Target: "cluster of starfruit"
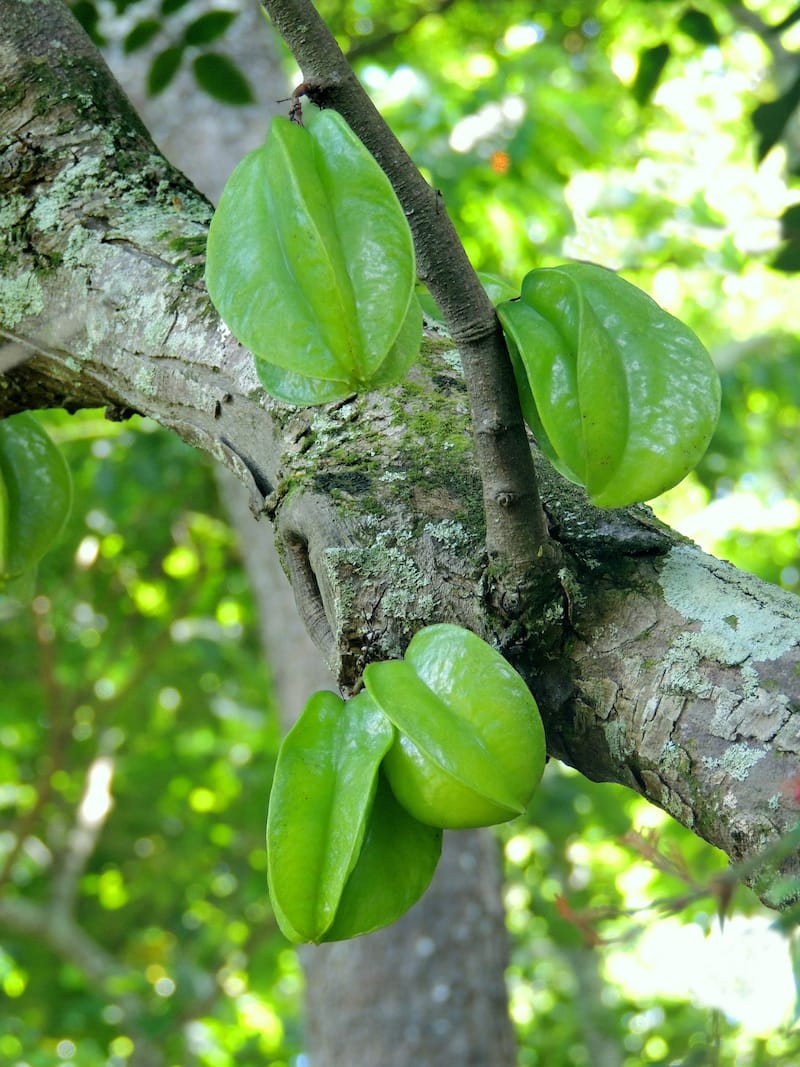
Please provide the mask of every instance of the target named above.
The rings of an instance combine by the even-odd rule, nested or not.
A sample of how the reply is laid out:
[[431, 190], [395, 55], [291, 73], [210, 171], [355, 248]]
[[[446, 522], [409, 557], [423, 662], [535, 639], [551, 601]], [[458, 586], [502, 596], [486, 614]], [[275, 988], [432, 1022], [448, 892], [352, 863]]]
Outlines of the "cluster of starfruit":
[[0, 421], [0, 594], [12, 595], [24, 599], [30, 591], [38, 562], [52, 546], [60, 535], [70, 512], [72, 491], [70, 473], [61, 452], [33, 416], [23, 413]]
[[511, 819], [523, 813], [543, 773], [546, 741], [536, 702], [522, 678], [501, 655], [474, 634], [456, 625], [438, 624], [419, 630], [410, 643], [403, 660], [370, 664], [363, 673], [364, 690], [346, 702], [332, 692], [315, 693], [282, 744], [275, 769], [267, 823], [269, 889], [275, 915], [289, 940], [317, 942], [353, 938], [393, 922], [417, 901], [430, 883], [441, 852], [442, 830], [492, 825]]

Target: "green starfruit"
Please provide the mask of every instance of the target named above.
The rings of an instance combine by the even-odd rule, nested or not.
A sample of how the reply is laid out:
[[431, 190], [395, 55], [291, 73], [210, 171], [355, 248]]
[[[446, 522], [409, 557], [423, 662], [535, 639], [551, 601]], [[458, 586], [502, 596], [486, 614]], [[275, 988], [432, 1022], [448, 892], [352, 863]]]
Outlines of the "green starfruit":
[[307, 129], [281, 117], [273, 118], [266, 142], [239, 162], [225, 187], [210, 227], [207, 249], [206, 281], [211, 299], [229, 329], [252, 353], [264, 388], [278, 398], [297, 405], [319, 404], [341, 399], [361, 390], [398, 382], [419, 353], [423, 317], [415, 292], [415, 256], [407, 220], [385, 173], [336, 111], [311, 112]]
[[392, 922], [418, 899], [430, 881], [441, 850], [441, 833], [417, 822], [397, 804], [378, 776], [380, 762], [394, 741], [394, 728], [365, 692], [345, 702], [331, 692], [318, 692], [311, 699], [282, 744], [275, 771], [267, 822], [268, 875], [273, 909], [283, 932], [291, 940], [316, 942], [357, 936]]
[[406, 912], [423, 894], [429, 885], [441, 854], [442, 831], [418, 821], [399, 804], [381, 772], [378, 779], [373, 805], [358, 860], [345, 886], [333, 924], [325, 933], [323, 941], [343, 940], [374, 931], [394, 921]]
[[524, 811], [543, 773], [546, 751], [544, 731], [535, 700], [521, 677], [500, 654], [471, 632], [452, 624], [439, 624], [424, 628], [412, 638], [403, 660], [370, 664], [364, 671], [364, 684], [371, 697], [396, 727], [398, 736], [384, 760], [384, 773], [398, 801], [420, 822], [445, 828], [461, 828], [490, 825], [512, 819]]
[[679, 482], [698, 463], [707, 448], [719, 417], [720, 391], [719, 378], [703, 345], [689, 328], [661, 308], [643, 292], [605, 268], [585, 263], [571, 263], [559, 267], [533, 270], [524, 278], [520, 299], [501, 303], [497, 310], [507, 337], [523, 412], [543, 451], [566, 477], [585, 486], [594, 505], [616, 508], [653, 498]]
[[72, 492], [70, 472], [60, 451], [33, 416], [23, 413], [0, 421], [0, 590], [31, 572], [60, 535], [70, 512]]

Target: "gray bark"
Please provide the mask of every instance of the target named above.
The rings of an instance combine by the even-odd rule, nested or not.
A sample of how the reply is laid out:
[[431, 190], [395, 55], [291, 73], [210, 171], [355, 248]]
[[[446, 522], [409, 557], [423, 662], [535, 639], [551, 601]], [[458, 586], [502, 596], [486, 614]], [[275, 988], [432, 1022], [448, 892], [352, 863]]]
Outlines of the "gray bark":
[[[2, 219], [4, 275], [0, 289], [0, 323], [4, 337], [34, 357], [2, 379], [0, 414], [43, 405], [106, 405], [112, 413], [141, 410], [225, 463], [246, 487], [253, 511], [268, 513], [306, 625], [342, 686], [353, 685], [366, 661], [398, 654], [417, 627], [442, 618], [461, 623], [497, 642], [528, 680], [545, 718], [550, 752], [595, 779], [622, 782], [660, 805], [737, 861], [756, 857], [795, 825], [798, 814], [788, 786], [798, 773], [800, 730], [800, 601], [713, 558], [655, 522], [646, 508], [600, 513], [538, 460], [542, 497], [565, 561], [555, 585], [546, 586], [538, 602], [507, 603], [507, 619], [488, 614], [483, 597], [484, 541], [480, 495], [457, 356], [449, 339], [430, 329], [420, 362], [403, 386], [326, 409], [298, 411], [269, 400], [260, 388], [248, 353], [232, 339], [211, 308], [200, 277], [209, 206], [157, 153], [84, 38], [63, 27], [61, 6], [40, 1], [6, 7], [0, 38]], [[796, 852], [782, 862], [784, 872], [800, 872]]]

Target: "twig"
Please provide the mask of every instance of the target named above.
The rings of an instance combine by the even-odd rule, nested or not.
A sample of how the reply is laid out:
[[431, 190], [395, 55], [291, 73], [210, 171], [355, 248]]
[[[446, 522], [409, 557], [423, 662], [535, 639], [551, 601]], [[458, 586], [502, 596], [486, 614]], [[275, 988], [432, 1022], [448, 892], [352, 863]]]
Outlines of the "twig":
[[386, 172], [407, 215], [415, 243], [418, 276], [425, 282], [441, 310], [446, 326], [459, 347], [471, 408], [473, 430], [483, 488], [487, 551], [503, 575], [506, 588], [526, 585], [549, 540], [513, 375], [500, 324], [445, 210], [442, 195], [429, 186], [364, 91], [329, 30], [309, 0], [261, 0], [304, 74], [306, 95], [320, 106], [336, 108]]
[[[768, 870], [795, 853], [800, 845], [800, 821], [791, 831], [756, 855], [714, 873], [704, 882], [693, 877], [683, 857], [673, 849], [673, 857], [666, 856], [659, 848], [659, 836], [656, 832], [642, 834], [632, 831], [623, 836], [622, 842], [632, 848], [656, 869], [683, 882], [687, 888], [684, 893], [656, 898], [645, 904], [630, 908], [619, 908], [614, 906], [590, 907], [576, 910], [572, 908], [567, 897], [560, 894], [556, 899], [556, 907], [561, 918], [575, 926], [581, 933], [587, 945], [630, 939], [636, 932], [627, 931], [613, 938], [603, 938], [596, 932], [596, 925], [601, 922], [623, 918], [643, 920], [651, 913], [677, 914], [689, 906], [707, 897], [712, 897], [717, 901], [720, 923], [725, 920], [735, 889], [764, 869]], [[796, 904], [787, 908], [783, 915], [788, 918], [786, 929], [794, 928], [800, 915]], [[800, 881], [796, 891], [800, 895]]]
[[[94, 851], [111, 809], [111, 795], [110, 791], [114, 768], [113, 760], [107, 755], [98, 755], [87, 768], [83, 795], [75, 813], [74, 823], [68, 832], [66, 846], [54, 875], [51, 891], [51, 904], [55, 915], [69, 916], [73, 913], [78, 892], [79, 882]], [[101, 736], [100, 746], [102, 749], [104, 740]]]

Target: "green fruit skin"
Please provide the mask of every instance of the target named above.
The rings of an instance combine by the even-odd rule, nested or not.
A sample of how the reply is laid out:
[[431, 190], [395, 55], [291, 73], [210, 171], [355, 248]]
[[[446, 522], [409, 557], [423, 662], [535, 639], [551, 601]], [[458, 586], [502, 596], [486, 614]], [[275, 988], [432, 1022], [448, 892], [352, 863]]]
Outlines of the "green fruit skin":
[[322, 937], [324, 941], [344, 940], [368, 933], [392, 923], [407, 911], [422, 895], [429, 885], [441, 854], [442, 830], [426, 825], [415, 819], [396, 799], [384, 778], [380, 775], [367, 828], [358, 860], [343, 890], [334, 921]]
[[411, 641], [404, 660], [370, 664], [363, 673], [366, 689], [396, 728], [397, 736], [382, 765], [397, 800], [419, 821], [435, 826], [454, 829], [491, 825], [512, 819], [524, 811], [543, 773], [546, 751], [544, 730], [536, 703], [523, 679], [500, 654], [467, 629], [449, 624], [438, 624], [421, 629]]
[[0, 581], [14, 578], [32, 569], [52, 546], [61, 534], [70, 513], [72, 496], [71, 475], [62, 454], [33, 416], [23, 413], [0, 421], [0, 479], [2, 486], [0, 507]]
[[278, 757], [270, 797], [267, 824], [268, 881], [273, 910], [285, 935], [291, 940], [319, 942], [335, 919], [343, 889], [358, 860], [372, 805], [380, 763], [393, 741], [393, 728], [365, 693], [345, 702], [333, 692], [315, 692], [283, 742]]
[[378, 768], [395, 735], [392, 726], [365, 691], [345, 702], [333, 692], [314, 693], [280, 749], [272, 787], [267, 822], [268, 877], [273, 912], [284, 935], [293, 942], [341, 940], [359, 936], [393, 922], [417, 901], [429, 884], [440, 856], [442, 832], [416, 821], [397, 801]]
[[425, 824], [446, 829], [463, 829], [489, 826], [511, 820], [522, 813], [524, 806], [512, 807], [497, 803], [460, 782], [432, 759], [421, 752], [407, 736], [400, 736], [383, 762], [385, 774], [398, 801], [414, 818]]
[[416, 274], [413, 243], [405, 215], [385, 174], [342, 118], [335, 111], [311, 112], [305, 128], [276, 116], [264, 145], [248, 154], [237, 166], [226, 185], [210, 227], [207, 249], [206, 281], [210, 297], [229, 329], [254, 354], [257, 372], [265, 389], [278, 399], [300, 406], [338, 401], [354, 393], [398, 382], [419, 353], [423, 321], [414, 292]]
[[507, 335], [524, 414], [542, 449], [564, 475], [585, 486], [594, 505], [612, 508], [651, 499], [677, 484], [703, 457], [716, 425], [720, 407], [720, 382], [710, 357], [694, 333], [635, 286], [605, 268], [584, 262], [531, 271], [524, 280], [520, 300], [501, 303], [497, 310]]

